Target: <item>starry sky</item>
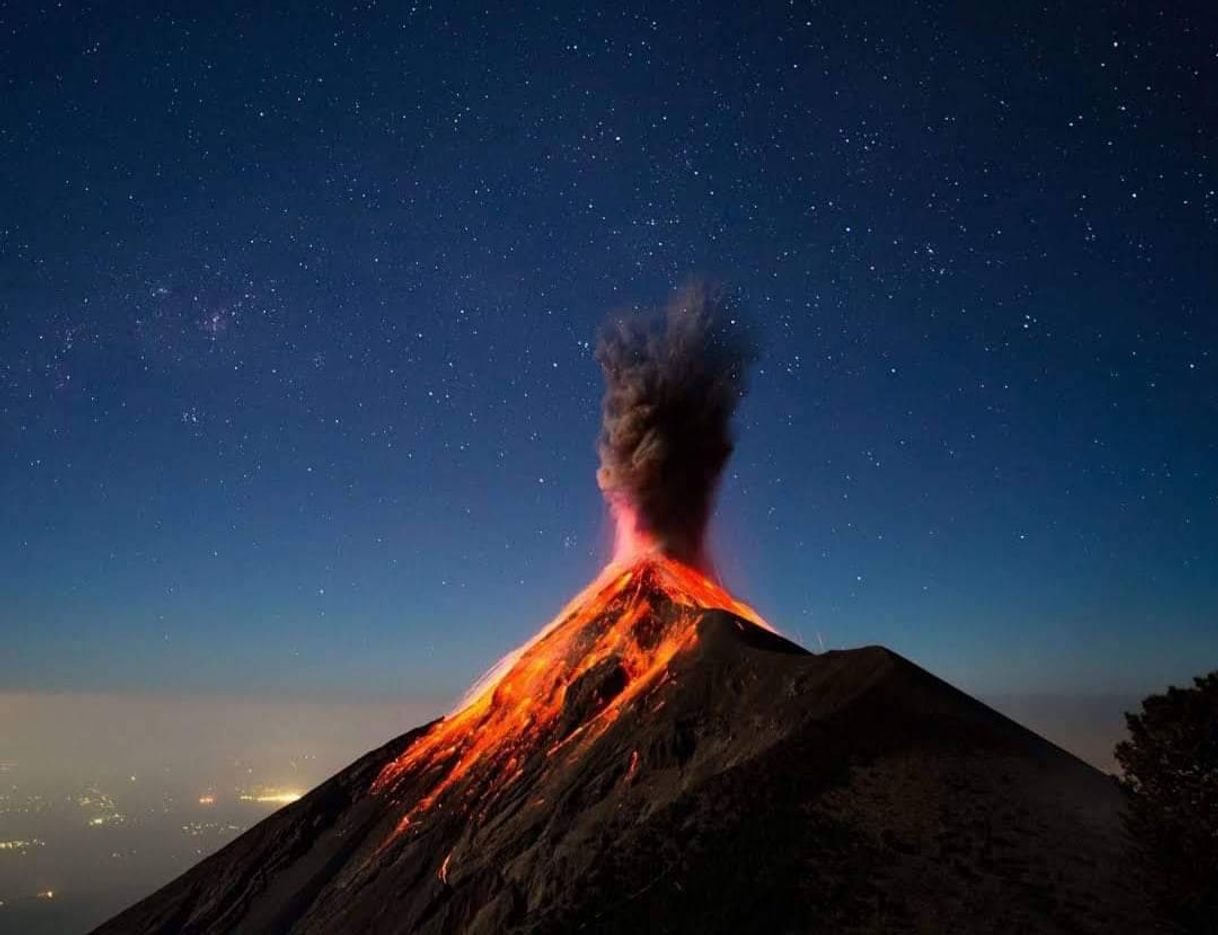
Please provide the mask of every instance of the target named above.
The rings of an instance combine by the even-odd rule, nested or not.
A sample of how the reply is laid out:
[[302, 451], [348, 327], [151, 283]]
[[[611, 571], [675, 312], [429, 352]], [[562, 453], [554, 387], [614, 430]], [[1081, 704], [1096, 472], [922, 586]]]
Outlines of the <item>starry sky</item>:
[[357, 4], [342, 13], [302, 4], [46, 4], [0, 4], [0, 686], [27, 691], [134, 691], [450, 697], [549, 618], [605, 561], [611, 534], [594, 478], [601, 378], [592, 354], [598, 324], [617, 309], [660, 304], [690, 276], [708, 276], [737, 288], [762, 344], [715, 522], [716, 555], [727, 582], [783, 631], [813, 649], [882, 642], [971, 691], [1149, 691], [1212, 666], [1218, 655], [1218, 421], [1218, 31], [1206, 3], [578, 5]]

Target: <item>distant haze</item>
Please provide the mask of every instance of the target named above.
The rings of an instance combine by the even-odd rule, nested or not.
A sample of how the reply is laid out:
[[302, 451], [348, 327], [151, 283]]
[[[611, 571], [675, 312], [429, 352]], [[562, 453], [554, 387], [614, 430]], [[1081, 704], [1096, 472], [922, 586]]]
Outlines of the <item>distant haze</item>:
[[231, 774], [254, 768], [280, 784], [294, 779], [309, 787], [373, 747], [441, 714], [448, 699], [397, 701], [338, 701], [243, 699], [218, 697], [88, 693], [0, 693], [0, 758], [11, 770], [42, 782], [71, 782], [109, 775], [172, 772], [177, 778], [203, 785], [224, 780]]
[[[0, 761], [44, 782], [76, 781], [98, 775], [172, 771], [176, 776], [206, 784], [248, 767], [282, 773], [271, 778], [280, 783], [296, 778], [308, 788], [372, 748], [443, 713], [451, 698], [370, 701], [274, 700], [98, 694], [0, 693]], [[980, 697], [987, 703], [1104, 771], [1113, 770], [1112, 747], [1123, 736], [1123, 713], [1138, 704], [1135, 695], [1004, 694]]]
[[1138, 696], [1121, 694], [1085, 695], [1051, 694], [1006, 694], [981, 697], [986, 703], [1103, 771], [1113, 773], [1119, 772], [1113, 753], [1116, 743], [1125, 737], [1124, 713], [1138, 708], [1141, 700]]

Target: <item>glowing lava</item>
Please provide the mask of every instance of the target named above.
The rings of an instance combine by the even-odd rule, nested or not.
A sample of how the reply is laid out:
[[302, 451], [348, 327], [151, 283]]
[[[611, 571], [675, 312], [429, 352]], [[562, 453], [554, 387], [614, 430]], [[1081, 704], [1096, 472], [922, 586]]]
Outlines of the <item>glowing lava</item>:
[[601, 735], [630, 703], [667, 680], [670, 661], [697, 641], [697, 621], [705, 609], [721, 609], [763, 628], [771, 629], [758, 615], [705, 574], [653, 550], [641, 548], [637, 538], [606, 569], [533, 639], [504, 659], [465, 696], [457, 710], [438, 723], [379, 773], [373, 791], [391, 793], [407, 807], [398, 834], [435, 809], [454, 808], [473, 819], [528, 769], [541, 768], [554, 755], [577, 755], [584, 744]]

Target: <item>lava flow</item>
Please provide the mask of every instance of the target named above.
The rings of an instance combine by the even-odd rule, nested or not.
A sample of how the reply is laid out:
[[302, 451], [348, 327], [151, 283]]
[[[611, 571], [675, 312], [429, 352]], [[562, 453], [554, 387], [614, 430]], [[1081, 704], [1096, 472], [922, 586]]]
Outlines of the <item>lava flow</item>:
[[574, 757], [610, 727], [622, 713], [668, 679], [671, 660], [698, 640], [698, 621], [705, 611], [719, 608], [757, 626], [770, 629], [753, 610], [735, 599], [709, 575], [705, 532], [720, 474], [733, 446], [730, 420], [744, 389], [744, 376], [753, 351], [724, 292], [693, 285], [675, 295], [662, 314], [618, 317], [602, 333], [596, 354], [606, 380], [597, 478], [616, 525], [616, 555], [603, 572], [533, 639], [504, 660], [473, 688], [453, 714], [436, 724], [379, 773], [372, 789], [393, 797], [405, 809], [398, 834], [429, 813], [450, 808], [468, 819], [486, 815], [489, 804], [527, 773], [534, 778], [555, 756]]
[[736, 599], [705, 574], [656, 550], [612, 563], [531, 641], [510, 655], [470, 691], [456, 711], [438, 723], [381, 771], [372, 788], [400, 796], [409, 806], [397, 829], [399, 833], [431, 811], [452, 804], [468, 816], [475, 816], [524, 773], [528, 766], [559, 754], [577, 755], [582, 746], [602, 734], [626, 707], [665, 681], [670, 661], [697, 640], [697, 621], [703, 610], [721, 609], [760, 627], [771, 629], [751, 608]]

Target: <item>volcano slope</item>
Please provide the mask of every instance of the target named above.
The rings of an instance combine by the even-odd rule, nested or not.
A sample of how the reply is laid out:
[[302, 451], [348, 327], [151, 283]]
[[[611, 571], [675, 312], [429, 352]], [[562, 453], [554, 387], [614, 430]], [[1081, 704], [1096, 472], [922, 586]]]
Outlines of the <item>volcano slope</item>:
[[767, 629], [755, 614], [696, 572], [667, 560], [647, 560], [626, 570], [612, 567], [453, 715], [397, 738], [361, 759], [98, 930], [102, 933], [533, 932], [1138, 932], [1149, 928], [1122, 877], [1119, 791], [1109, 778], [886, 649], [875, 647], [811, 654]]

